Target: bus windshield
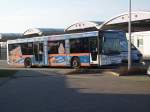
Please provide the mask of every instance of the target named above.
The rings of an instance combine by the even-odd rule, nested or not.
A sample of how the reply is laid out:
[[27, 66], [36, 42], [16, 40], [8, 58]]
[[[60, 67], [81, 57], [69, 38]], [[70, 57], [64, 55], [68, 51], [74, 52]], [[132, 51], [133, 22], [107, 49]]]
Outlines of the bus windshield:
[[109, 32], [104, 33], [104, 37], [102, 49], [104, 50], [102, 50], [103, 52], [103, 53], [108, 55], [109, 54], [113, 55], [114, 54], [119, 54], [121, 49], [120, 46], [120, 38], [118, 38], [118, 33], [112, 32], [108, 33]]

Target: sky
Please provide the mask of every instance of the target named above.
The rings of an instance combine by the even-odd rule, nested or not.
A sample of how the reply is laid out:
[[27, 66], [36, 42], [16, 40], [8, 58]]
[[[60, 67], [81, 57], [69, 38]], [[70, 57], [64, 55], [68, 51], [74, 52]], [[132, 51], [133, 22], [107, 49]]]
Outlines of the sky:
[[[71, 25], [77, 22], [86, 21], [106, 21], [111, 18], [128, 11], [128, 8], [129, 0], [0, 0], [0, 33], [22, 33], [26, 31], [27, 29], [32, 28], [66, 28]], [[132, 0], [132, 10], [135, 11], [150, 11], [150, 0]]]

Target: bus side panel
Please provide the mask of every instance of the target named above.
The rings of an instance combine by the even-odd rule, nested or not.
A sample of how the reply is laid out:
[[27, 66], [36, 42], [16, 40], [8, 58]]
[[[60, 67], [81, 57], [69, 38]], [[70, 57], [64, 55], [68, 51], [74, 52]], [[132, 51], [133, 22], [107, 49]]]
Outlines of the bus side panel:
[[81, 66], [90, 66], [90, 57], [89, 53], [74, 53], [69, 55], [65, 54], [49, 54], [49, 65], [52, 66], [65, 66], [63, 67], [67, 66], [71, 66], [71, 65], [70, 62], [71, 64], [71, 59], [73, 59], [73, 57], [77, 57], [81, 60], [80, 61]]
[[33, 63], [33, 55], [16, 55], [14, 56], [9, 56], [9, 64], [12, 65], [24, 65], [24, 62], [25, 58], [31, 58], [31, 59]]
[[114, 55], [110, 56], [106, 55], [100, 55], [100, 65], [113, 65], [120, 64], [122, 60], [121, 56], [119, 55]]
[[7, 60], [8, 64], [13, 65], [24, 65], [24, 62], [25, 58], [31, 58], [32, 63], [34, 59], [33, 57], [33, 53], [27, 54], [27, 51], [32, 51], [33, 48], [31, 46], [31, 49], [28, 49], [28, 47], [24, 47], [26, 46], [24, 45], [28, 43], [11, 43], [13, 44], [8, 44], [7, 47], [7, 57], [8, 55]]
[[32, 59], [33, 56], [31, 55], [22, 55], [21, 47], [19, 46], [13, 49], [8, 52], [8, 64], [13, 65], [24, 65], [24, 60], [26, 57], [30, 57]]
[[[71, 54], [70, 55], [70, 59], [73, 59], [73, 57], [78, 57], [80, 61], [81, 66], [90, 66], [90, 54], [88, 53], [73, 53]], [[70, 61], [71, 63], [71, 60]]]
[[66, 61], [66, 54], [49, 54], [49, 65], [52, 66], [67, 66]]

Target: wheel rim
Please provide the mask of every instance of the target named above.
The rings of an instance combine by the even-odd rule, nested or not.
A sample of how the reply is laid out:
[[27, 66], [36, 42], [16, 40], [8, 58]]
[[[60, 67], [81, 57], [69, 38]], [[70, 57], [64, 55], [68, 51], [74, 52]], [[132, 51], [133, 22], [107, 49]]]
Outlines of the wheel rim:
[[74, 60], [73, 63], [73, 67], [78, 67], [78, 63], [77, 60]]
[[26, 63], [27, 67], [28, 66], [30, 65], [30, 61], [28, 60]]
[[26, 60], [25, 62], [25, 66], [28, 67], [30, 67], [31, 63], [30, 60]]

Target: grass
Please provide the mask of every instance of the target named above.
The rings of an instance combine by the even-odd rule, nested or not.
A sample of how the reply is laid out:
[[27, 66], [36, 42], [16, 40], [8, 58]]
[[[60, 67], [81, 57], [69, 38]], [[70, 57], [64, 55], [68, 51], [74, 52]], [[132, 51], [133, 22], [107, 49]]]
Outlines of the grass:
[[14, 70], [0, 70], [0, 78], [9, 77], [13, 77], [13, 75], [18, 71]]

